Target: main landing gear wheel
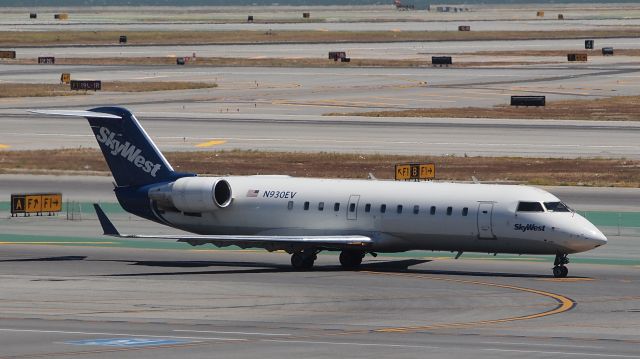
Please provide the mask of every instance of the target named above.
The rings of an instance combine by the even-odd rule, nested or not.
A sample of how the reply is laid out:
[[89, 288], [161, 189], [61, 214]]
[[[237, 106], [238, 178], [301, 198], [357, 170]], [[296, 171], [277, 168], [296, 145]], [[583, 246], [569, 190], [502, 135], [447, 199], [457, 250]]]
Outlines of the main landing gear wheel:
[[293, 253], [291, 257], [291, 261], [292, 267], [296, 270], [308, 270], [312, 268], [317, 257], [316, 252], [311, 250], [306, 250]]
[[345, 250], [341, 252], [339, 259], [341, 264], [343, 268], [348, 269], [353, 269], [359, 267], [366, 253], [359, 251]]
[[557, 254], [554, 263], [553, 274], [555, 278], [566, 278], [568, 274], [568, 268], [564, 265], [569, 263], [569, 258], [568, 260], [567, 254]]

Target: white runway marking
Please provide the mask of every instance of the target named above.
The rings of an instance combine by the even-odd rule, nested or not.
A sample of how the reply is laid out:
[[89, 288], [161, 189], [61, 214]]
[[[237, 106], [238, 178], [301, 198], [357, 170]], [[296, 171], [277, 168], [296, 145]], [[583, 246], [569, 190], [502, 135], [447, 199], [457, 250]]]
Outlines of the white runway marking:
[[586, 356], [605, 357], [633, 358], [640, 358], [640, 356], [636, 355], [613, 354], [599, 353], [573, 352], [551, 351], [522, 350], [510, 349], [484, 348], [478, 350], [488, 351], [509, 352], [518, 353], [537, 354], [560, 355]]
[[225, 331], [218, 331], [196, 330], [183, 330], [175, 329], [172, 331], [176, 332], [180, 332], [201, 333], [226, 334], [238, 334], [242, 335], [263, 336], [290, 336], [293, 334], [271, 333], [265, 333], [247, 332]]
[[419, 345], [391, 344], [369, 343], [345, 342], [316, 341], [281, 340], [268, 339], [262, 339], [261, 341], [265, 342], [284, 343], [312, 344], [333, 345], [340, 345], [363, 346], [388, 347], [412, 348], [431, 349], [440, 349], [442, 348], [437, 346]]
[[510, 345], [533, 346], [537, 346], [560, 347], [564, 347], [583, 348], [600, 349], [604, 347], [599, 346], [572, 345], [566, 344], [555, 344], [537, 343], [533, 343], [511, 342], [482, 342], [482, 344], [491, 344]]
[[0, 331], [4, 332], [41, 333], [61, 334], [80, 335], [99, 335], [110, 336], [133, 337], [163, 338], [180, 339], [205, 340], [235, 341], [244, 341], [247, 339], [237, 338], [204, 337], [173, 336], [165, 335], [145, 335], [130, 333], [119, 333], [97, 332], [64, 331], [60, 330], [46, 330], [24, 329], [0, 328]]

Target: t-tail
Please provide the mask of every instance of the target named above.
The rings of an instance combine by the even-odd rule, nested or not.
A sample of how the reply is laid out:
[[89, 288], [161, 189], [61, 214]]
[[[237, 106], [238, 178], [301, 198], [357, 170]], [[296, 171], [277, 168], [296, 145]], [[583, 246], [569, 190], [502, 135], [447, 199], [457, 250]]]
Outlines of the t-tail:
[[124, 210], [155, 220], [155, 216], [142, 208], [148, 208], [147, 188], [151, 185], [173, 181], [182, 177], [195, 176], [190, 173], [179, 173], [175, 171], [130, 111], [121, 107], [98, 107], [88, 111], [66, 110], [39, 110], [30, 112], [52, 115], [85, 117], [88, 121], [106, 161], [116, 182], [116, 195]]

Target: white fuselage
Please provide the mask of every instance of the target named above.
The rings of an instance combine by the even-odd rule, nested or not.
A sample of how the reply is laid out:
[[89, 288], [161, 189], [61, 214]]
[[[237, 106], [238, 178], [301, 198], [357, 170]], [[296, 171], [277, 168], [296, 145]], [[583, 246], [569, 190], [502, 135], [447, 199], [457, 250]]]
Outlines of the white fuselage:
[[[290, 235], [364, 235], [374, 240], [371, 252], [392, 252], [418, 249], [499, 253], [540, 254], [573, 253], [592, 249], [606, 243], [606, 238], [595, 226], [575, 212], [524, 212], [516, 211], [520, 202], [559, 202], [558, 198], [543, 190], [529, 186], [420, 182], [292, 178], [287, 176], [231, 176], [227, 177], [198, 177], [182, 178], [169, 185], [183, 188], [180, 199], [174, 198], [175, 206], [166, 206], [159, 211], [160, 218], [171, 226], [199, 234]], [[231, 190], [231, 200], [224, 207], [212, 205], [212, 189], [219, 180], [226, 180]], [[162, 190], [169, 193], [166, 183]]]

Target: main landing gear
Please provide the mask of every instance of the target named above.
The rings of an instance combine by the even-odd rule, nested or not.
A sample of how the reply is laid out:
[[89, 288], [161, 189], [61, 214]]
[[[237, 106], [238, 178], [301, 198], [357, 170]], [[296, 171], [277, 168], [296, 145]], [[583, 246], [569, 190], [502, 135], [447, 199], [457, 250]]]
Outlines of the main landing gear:
[[569, 263], [569, 258], [568, 260], [567, 254], [559, 254], [561, 253], [557, 254], [556, 255], [554, 263], [553, 274], [555, 278], [566, 278], [568, 274], [568, 270], [566, 266], [564, 265]]
[[343, 268], [348, 269], [354, 269], [360, 266], [365, 255], [365, 252], [352, 250], [343, 250], [339, 257], [340, 262]]
[[308, 270], [312, 268], [317, 257], [317, 251], [313, 249], [305, 249], [305, 250], [294, 252], [291, 257], [291, 261], [292, 267], [296, 270]]
[[[312, 249], [306, 249], [295, 252], [291, 255], [291, 265], [296, 270], [310, 270], [313, 266], [319, 252], [318, 250]], [[354, 250], [343, 250], [339, 257], [341, 265], [344, 269], [354, 269], [360, 266], [365, 255], [366, 252]]]

